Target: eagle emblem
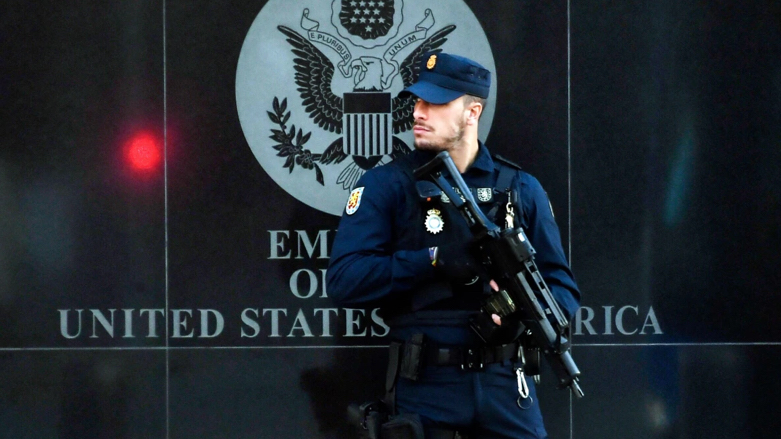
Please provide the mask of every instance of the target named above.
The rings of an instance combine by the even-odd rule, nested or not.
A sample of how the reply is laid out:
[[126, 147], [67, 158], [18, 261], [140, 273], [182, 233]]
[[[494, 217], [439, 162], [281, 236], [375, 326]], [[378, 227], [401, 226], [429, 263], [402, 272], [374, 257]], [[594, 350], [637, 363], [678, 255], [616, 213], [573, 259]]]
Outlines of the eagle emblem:
[[[357, 180], [369, 169], [389, 163], [413, 149], [413, 116], [415, 100], [410, 97], [400, 98], [397, 93], [414, 82], [432, 54], [451, 51], [476, 60], [490, 69], [495, 69], [491, 47], [480, 22], [463, 0], [266, 0], [246, 34], [236, 66], [235, 97], [238, 120], [246, 142], [263, 172], [290, 196], [307, 206], [335, 216], [344, 215], [346, 197], [358, 185]], [[480, 127], [482, 139], [488, 134], [493, 117], [493, 107], [489, 104]]]
[[[394, 79], [400, 75], [404, 88], [410, 85], [418, 78], [422, 56], [430, 52], [439, 53], [449, 34], [457, 28], [453, 24], [431, 32], [435, 22], [430, 8], [412, 31], [389, 41], [385, 46], [378, 46], [370, 53], [354, 57], [351, 52], [352, 45], [327, 32], [320, 30], [320, 23], [309, 17], [309, 10], [305, 9], [301, 18], [302, 33], [283, 25], [276, 26], [286, 39], [294, 56], [294, 79], [301, 102], [308, 116], [320, 129], [339, 135], [330, 145], [322, 145], [322, 153], [313, 153], [306, 145], [311, 135], [293, 124], [287, 126], [292, 114], [287, 108], [287, 98], [274, 97], [268, 116], [274, 125], [270, 138], [277, 142], [272, 146], [277, 152], [277, 156], [285, 158], [283, 166], [292, 172], [296, 165], [315, 171], [315, 179], [324, 186], [324, 179], [320, 166], [338, 164], [346, 160], [351, 161], [337, 177], [336, 184], [349, 191], [364, 172], [382, 163], [384, 158], [394, 159], [409, 152], [411, 148], [395, 135], [409, 130], [413, 126], [414, 97], [391, 96], [389, 90]], [[394, 17], [395, 8], [401, 8], [401, 1], [358, 1], [334, 0], [335, 15], [340, 23], [345, 24], [350, 35], [368, 38], [394, 35], [402, 20]], [[336, 74], [352, 80], [352, 90], [339, 94], [333, 92], [332, 83]], [[337, 52], [340, 61], [336, 65], [317, 47], [322, 46]], [[408, 46], [413, 50], [401, 60], [395, 58]]]

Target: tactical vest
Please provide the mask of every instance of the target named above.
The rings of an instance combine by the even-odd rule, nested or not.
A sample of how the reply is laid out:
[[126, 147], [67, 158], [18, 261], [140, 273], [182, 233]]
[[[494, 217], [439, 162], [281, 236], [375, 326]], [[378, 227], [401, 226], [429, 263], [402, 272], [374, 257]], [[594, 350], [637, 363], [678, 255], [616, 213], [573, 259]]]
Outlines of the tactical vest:
[[[402, 298], [396, 297], [381, 306], [383, 319], [391, 326], [398, 325], [434, 324], [439, 325], [466, 325], [470, 316], [478, 312], [483, 295], [490, 293], [488, 283], [480, 278], [463, 284], [457, 284], [442, 280], [434, 280], [421, 285]], [[415, 186], [413, 163], [408, 157], [400, 157], [387, 166], [398, 166], [404, 175], [406, 193], [404, 210], [408, 213], [409, 223], [394, 226], [393, 251], [412, 250], [442, 246], [448, 243], [471, 239], [471, 234], [463, 217], [446, 196], [425, 200], [418, 196]], [[474, 199], [487, 218], [501, 227], [505, 227], [505, 216], [509, 197], [516, 215], [524, 228], [523, 210], [517, 193], [511, 192], [513, 182], [521, 168], [499, 156], [492, 156], [498, 172], [492, 188], [470, 188]], [[435, 233], [426, 227], [428, 216], [438, 216], [442, 222], [442, 230]]]

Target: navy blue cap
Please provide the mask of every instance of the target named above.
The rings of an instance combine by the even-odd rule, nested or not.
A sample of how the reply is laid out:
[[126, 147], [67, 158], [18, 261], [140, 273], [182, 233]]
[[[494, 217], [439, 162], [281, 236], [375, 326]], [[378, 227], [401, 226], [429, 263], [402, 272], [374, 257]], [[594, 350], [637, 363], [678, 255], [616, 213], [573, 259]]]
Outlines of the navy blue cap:
[[421, 58], [420, 71], [417, 81], [402, 91], [400, 95], [412, 94], [430, 103], [437, 104], [445, 104], [466, 94], [488, 99], [491, 82], [491, 73], [481, 65], [465, 57], [444, 53], [427, 53]]

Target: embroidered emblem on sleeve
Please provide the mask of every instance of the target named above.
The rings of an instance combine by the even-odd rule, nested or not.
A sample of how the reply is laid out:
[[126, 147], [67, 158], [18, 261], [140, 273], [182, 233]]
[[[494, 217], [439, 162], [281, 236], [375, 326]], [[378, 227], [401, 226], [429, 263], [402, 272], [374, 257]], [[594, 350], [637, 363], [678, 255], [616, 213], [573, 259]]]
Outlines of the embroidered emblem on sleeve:
[[358, 187], [353, 190], [350, 194], [345, 210], [347, 215], [353, 215], [357, 211], [360, 204], [361, 199], [364, 187]]

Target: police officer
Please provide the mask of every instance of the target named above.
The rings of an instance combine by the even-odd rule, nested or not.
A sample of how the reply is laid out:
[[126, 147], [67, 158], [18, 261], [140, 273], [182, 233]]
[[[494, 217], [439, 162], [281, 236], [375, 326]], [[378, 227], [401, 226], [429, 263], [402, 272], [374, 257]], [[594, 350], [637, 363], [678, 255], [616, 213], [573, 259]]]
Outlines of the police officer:
[[451, 54], [434, 53], [423, 56], [417, 81], [401, 93], [417, 96], [413, 117], [415, 150], [387, 165], [366, 171], [351, 193], [334, 242], [327, 277], [327, 290], [337, 304], [353, 306], [380, 306], [392, 340], [389, 370], [389, 395], [396, 413], [417, 414], [425, 427], [427, 438], [547, 438], [532, 379], [521, 373], [523, 365], [518, 346], [518, 332], [508, 324], [498, 342], [488, 345], [469, 328], [469, 318], [478, 312], [481, 298], [496, 286], [482, 275], [470, 247], [470, 234], [465, 222], [445, 196], [421, 198], [412, 171], [432, 159], [438, 152], [447, 150], [484, 213], [501, 228], [508, 221], [520, 222], [537, 253], [535, 262], [564, 313], [570, 318], [579, 306], [580, 295], [563, 252], [560, 235], [547, 196], [538, 181], [515, 165], [490, 153], [478, 137], [478, 125], [491, 84], [491, 73], [473, 60]]

